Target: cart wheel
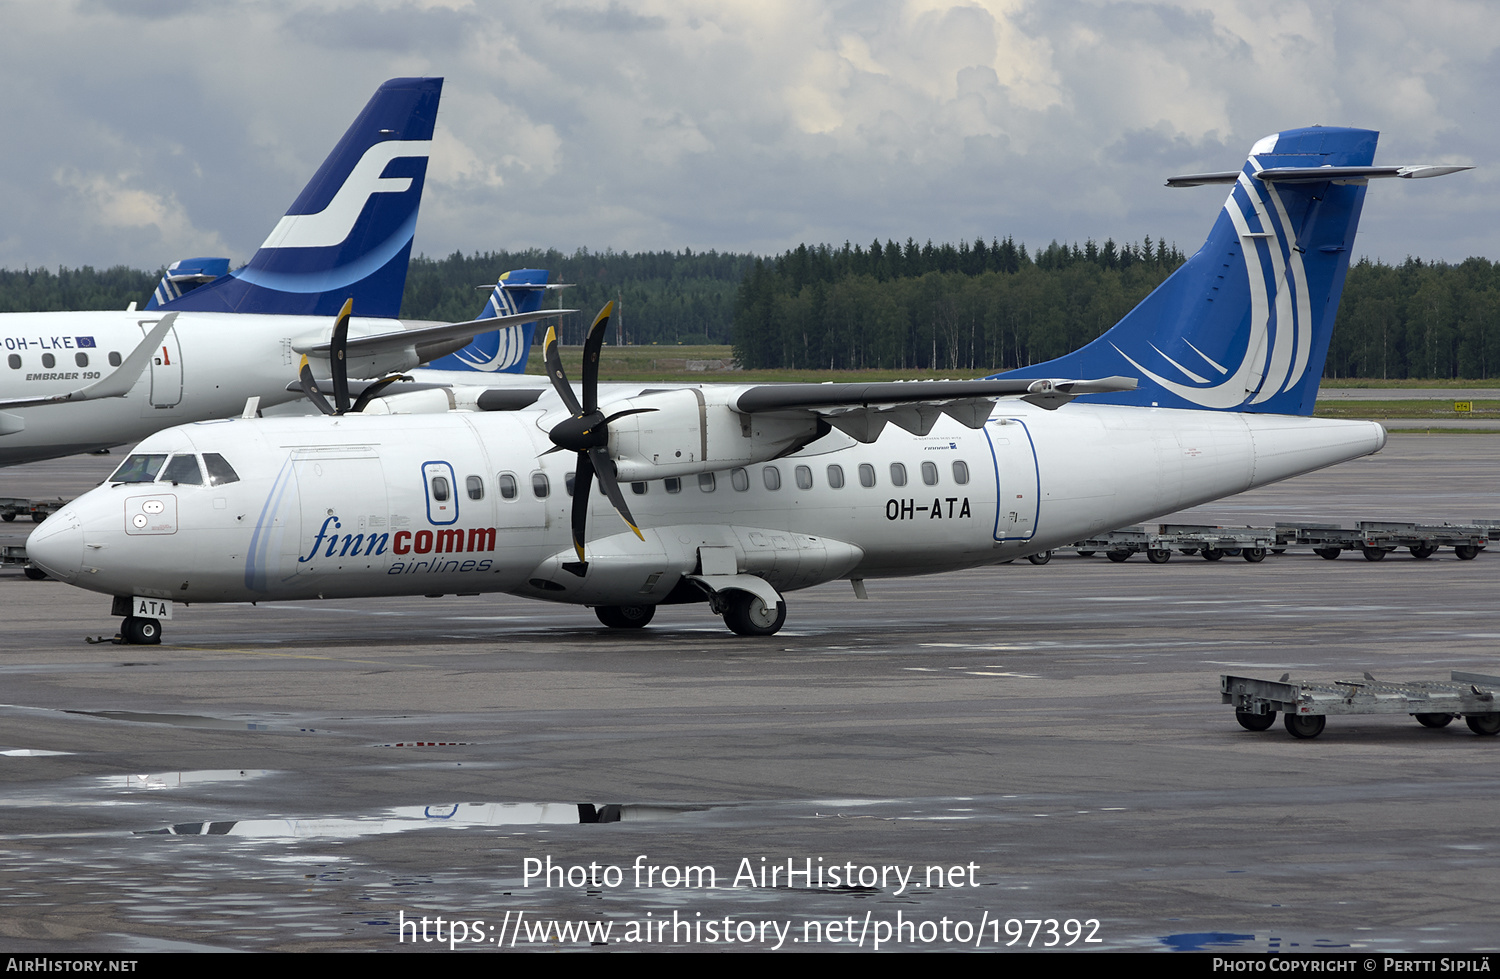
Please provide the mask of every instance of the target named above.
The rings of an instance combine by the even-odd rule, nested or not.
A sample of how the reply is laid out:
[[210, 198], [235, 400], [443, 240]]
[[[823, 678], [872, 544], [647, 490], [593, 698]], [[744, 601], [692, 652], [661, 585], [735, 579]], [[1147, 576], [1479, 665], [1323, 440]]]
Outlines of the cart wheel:
[[1284, 716], [1284, 725], [1289, 734], [1298, 739], [1309, 739], [1316, 738], [1324, 729], [1326, 720], [1324, 715], [1300, 715], [1287, 712]]
[[1454, 549], [1457, 557], [1461, 560], [1471, 560], [1478, 556], [1480, 548], [1476, 545], [1457, 545]]
[[1420, 724], [1427, 728], [1441, 728], [1446, 726], [1452, 721], [1453, 715], [1446, 713], [1418, 713], [1413, 715]]
[[1314, 553], [1327, 560], [1335, 560], [1339, 558], [1341, 552], [1341, 548], [1331, 547], [1315, 548]]
[[1384, 548], [1367, 546], [1361, 548], [1364, 558], [1368, 561], [1374, 562], [1382, 560], [1386, 556], [1386, 552]]
[[1257, 714], [1236, 709], [1235, 714], [1236, 720], [1243, 729], [1259, 732], [1267, 730], [1274, 724], [1277, 712], [1269, 711], [1263, 714]]
[[1048, 550], [1034, 554], [1028, 556], [1028, 561], [1034, 565], [1045, 565], [1051, 560], [1053, 552]]
[[1420, 560], [1430, 558], [1438, 549], [1436, 545], [1428, 544], [1410, 546], [1408, 549], [1413, 557]]
[[1146, 553], [1147, 558], [1150, 563], [1157, 564], [1165, 564], [1170, 560], [1171, 552], [1169, 548], [1149, 548]]
[[1258, 563], [1264, 560], [1267, 552], [1265, 548], [1257, 547], [1249, 547], [1242, 549], [1242, 556], [1245, 561], [1253, 563]]
[[1107, 556], [1112, 562], [1121, 563], [1127, 561], [1131, 556], [1132, 552], [1128, 551], [1112, 550], [1107, 552]]
[[1085, 558], [1093, 556], [1096, 552], [1092, 550], [1080, 550], [1076, 552], [1077, 556]]
[[1224, 556], [1225, 552], [1216, 548], [1210, 547], [1204, 547], [1200, 553], [1203, 558], [1208, 561], [1218, 561]]
[[1283, 547], [1275, 547], [1271, 549], [1271, 553], [1275, 555], [1281, 555], [1286, 552], [1287, 548]]
[[1500, 733], [1500, 713], [1487, 713], [1465, 715], [1465, 721], [1470, 730], [1481, 736], [1493, 736]]

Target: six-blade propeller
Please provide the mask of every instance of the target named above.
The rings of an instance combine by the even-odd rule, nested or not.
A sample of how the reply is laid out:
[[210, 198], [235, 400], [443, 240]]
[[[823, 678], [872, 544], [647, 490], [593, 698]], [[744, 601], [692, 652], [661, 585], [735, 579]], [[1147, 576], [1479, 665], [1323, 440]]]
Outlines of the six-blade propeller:
[[572, 538], [579, 562], [563, 564], [564, 569], [582, 578], [587, 569], [584, 547], [591, 485], [596, 479], [619, 514], [638, 538], [644, 539], [619, 489], [615, 465], [608, 452], [608, 424], [619, 417], [656, 409], [638, 408], [621, 411], [607, 417], [598, 409], [598, 361], [613, 306], [611, 301], [605, 305], [591, 325], [584, 344], [582, 371], [582, 404], [575, 395], [562, 368], [555, 329], [549, 327], [545, 342], [544, 357], [549, 378], [571, 416], [551, 429], [549, 434], [557, 449], [577, 452], [577, 462], [572, 505]]
[[367, 386], [351, 405], [346, 357], [349, 324], [352, 314], [352, 298], [346, 300], [335, 322], [329, 351], [334, 403], [330, 404], [315, 380], [308, 357], [304, 355], [300, 364], [299, 376], [304, 394], [324, 415], [341, 415], [352, 412], [359, 413], [376, 397], [395, 381], [403, 379], [404, 375], [396, 374], [385, 377]]

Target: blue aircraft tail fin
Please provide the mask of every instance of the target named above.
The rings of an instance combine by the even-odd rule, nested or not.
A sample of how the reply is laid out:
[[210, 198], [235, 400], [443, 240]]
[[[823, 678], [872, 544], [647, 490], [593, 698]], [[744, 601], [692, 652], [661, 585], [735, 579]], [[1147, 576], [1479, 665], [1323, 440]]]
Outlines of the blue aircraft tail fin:
[[1257, 141], [1242, 171], [1175, 178], [1168, 185], [1234, 184], [1204, 246], [1124, 318], [1095, 341], [1066, 356], [996, 376], [1089, 378], [1122, 375], [1140, 378], [1136, 391], [1086, 397], [1095, 402], [1180, 408], [1309, 415], [1313, 409], [1369, 178], [1392, 176], [1427, 176], [1460, 168], [1373, 168], [1378, 133], [1369, 130], [1316, 127], [1286, 131]]
[[[524, 373], [536, 323], [526, 323], [500, 329], [474, 338], [470, 345], [451, 354], [430, 362], [427, 366], [434, 369], [491, 373]], [[507, 272], [501, 275], [479, 319], [535, 311], [541, 308], [548, 289], [548, 270], [522, 269]]]
[[441, 78], [400, 78], [385, 82], [379, 89], [247, 265], [161, 305], [162, 309], [333, 316], [352, 297], [356, 316], [396, 317], [399, 313], [442, 85]]

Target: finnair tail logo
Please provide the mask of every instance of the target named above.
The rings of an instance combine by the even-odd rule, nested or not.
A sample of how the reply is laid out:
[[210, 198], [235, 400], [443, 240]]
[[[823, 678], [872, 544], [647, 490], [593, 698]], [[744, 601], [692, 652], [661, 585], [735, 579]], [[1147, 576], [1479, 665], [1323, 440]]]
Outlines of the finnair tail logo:
[[[1134, 367], [1157, 384], [1185, 400], [1206, 408], [1223, 410], [1262, 403], [1301, 384], [1309, 367], [1312, 341], [1312, 322], [1306, 274], [1301, 252], [1287, 245], [1294, 234], [1286, 208], [1274, 184], [1264, 184], [1242, 171], [1236, 187], [1243, 189], [1260, 230], [1252, 230], [1245, 210], [1232, 191], [1223, 206], [1239, 237], [1251, 302], [1250, 331], [1243, 359], [1235, 369], [1219, 364], [1184, 338], [1184, 343], [1203, 363], [1192, 370], [1152, 344], [1153, 351], [1178, 371], [1185, 381], [1169, 379], [1148, 369], [1116, 345], [1116, 350]], [[1260, 165], [1252, 156], [1249, 167], [1259, 171]]]
[[411, 177], [381, 177], [382, 173], [393, 159], [408, 157], [428, 158], [431, 140], [388, 140], [373, 144], [364, 153], [333, 198], [323, 210], [316, 213], [284, 216], [263, 243], [262, 248], [315, 248], [339, 245], [347, 239], [370, 197], [378, 193], [403, 193], [411, 187]]

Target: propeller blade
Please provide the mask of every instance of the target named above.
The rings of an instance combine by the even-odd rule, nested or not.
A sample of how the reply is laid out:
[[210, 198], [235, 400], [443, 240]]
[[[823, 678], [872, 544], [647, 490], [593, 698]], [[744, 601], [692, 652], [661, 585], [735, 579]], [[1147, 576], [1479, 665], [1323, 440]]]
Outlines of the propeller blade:
[[336, 320], [330, 346], [330, 362], [332, 374], [334, 399], [337, 414], [342, 415], [350, 410], [350, 404], [346, 357], [349, 324], [352, 313], [352, 297], [344, 303]]
[[610, 501], [627, 525], [639, 539], [645, 540], [627, 505], [616, 480], [614, 462], [609, 459], [607, 447], [599, 446], [589, 450], [588, 454], [592, 459], [600, 483]]
[[358, 397], [349, 409], [350, 413], [361, 413], [371, 401], [392, 384], [403, 379], [409, 379], [405, 375], [395, 374], [381, 379], [368, 386]]
[[582, 413], [579, 403], [571, 388], [562, 367], [555, 327], [549, 326], [544, 345], [544, 358], [549, 378], [562, 401], [572, 415], [576, 416]]
[[598, 368], [600, 353], [607, 331], [607, 326], [612, 314], [613, 300], [605, 304], [591, 325], [585, 339], [582, 367], [583, 411], [588, 412], [595, 410], [597, 403]]
[[336, 413], [316, 384], [307, 356], [303, 355], [299, 375], [303, 392], [308, 399], [325, 415], [332, 415]]
[[587, 452], [579, 452], [577, 459], [577, 464], [574, 482], [572, 512], [572, 534], [574, 547], [579, 559], [575, 571], [573, 565], [565, 565], [564, 568], [581, 577], [586, 570], [585, 541], [590, 493], [595, 476], [594, 463]]

